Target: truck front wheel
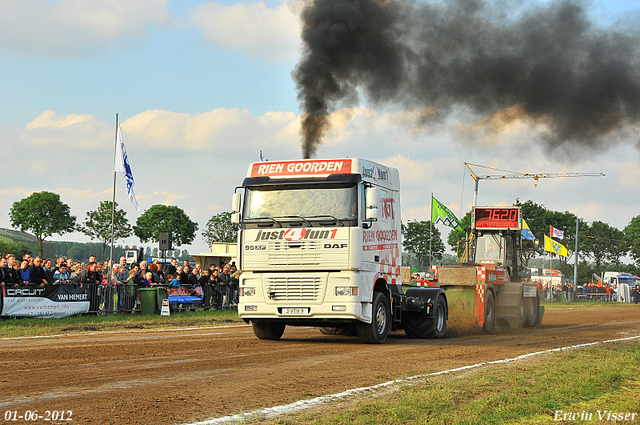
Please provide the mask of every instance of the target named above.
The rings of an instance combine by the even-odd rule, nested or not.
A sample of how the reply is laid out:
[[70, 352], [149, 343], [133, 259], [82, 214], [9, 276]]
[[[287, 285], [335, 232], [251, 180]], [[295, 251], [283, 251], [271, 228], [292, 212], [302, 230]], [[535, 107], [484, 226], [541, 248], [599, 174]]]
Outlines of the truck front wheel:
[[285, 329], [286, 325], [284, 324], [273, 322], [252, 322], [252, 326], [254, 333], [259, 339], [274, 340], [279, 340], [283, 334]]
[[372, 309], [373, 316], [371, 324], [369, 324], [362, 322], [357, 322], [357, 335], [361, 342], [373, 344], [381, 344], [385, 342], [388, 333], [390, 322], [390, 308], [388, 298], [382, 293], [376, 292], [374, 297]]

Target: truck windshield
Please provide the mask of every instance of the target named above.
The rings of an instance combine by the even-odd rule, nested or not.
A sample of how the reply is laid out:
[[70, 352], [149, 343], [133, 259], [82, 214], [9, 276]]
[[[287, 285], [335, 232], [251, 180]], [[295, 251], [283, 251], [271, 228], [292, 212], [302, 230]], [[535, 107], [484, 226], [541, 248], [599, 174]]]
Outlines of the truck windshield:
[[476, 263], [497, 263], [502, 261], [502, 242], [501, 238], [494, 234], [484, 234], [486, 235], [479, 236], [476, 243]]
[[279, 221], [289, 219], [302, 219], [306, 222], [317, 220], [325, 221], [330, 220], [357, 220], [357, 192], [356, 185], [346, 187], [320, 187], [316, 186], [310, 187], [303, 187], [289, 186], [285, 188], [273, 187], [264, 187], [247, 188], [245, 202], [244, 220], [274, 218]]

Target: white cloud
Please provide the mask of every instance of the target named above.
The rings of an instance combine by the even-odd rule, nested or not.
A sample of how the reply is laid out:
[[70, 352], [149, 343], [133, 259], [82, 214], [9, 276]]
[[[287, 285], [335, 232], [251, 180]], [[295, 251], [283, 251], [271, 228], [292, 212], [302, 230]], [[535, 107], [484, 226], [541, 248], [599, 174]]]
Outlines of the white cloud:
[[104, 122], [99, 120], [88, 114], [71, 114], [59, 117], [54, 111], [46, 111], [27, 124], [20, 138], [27, 144], [45, 146], [54, 146], [58, 149], [72, 147], [92, 148], [106, 144], [114, 137], [113, 127]]
[[228, 6], [220, 3], [204, 3], [197, 6], [194, 10], [191, 22], [202, 29], [204, 39], [213, 44], [225, 49], [243, 51], [251, 57], [257, 56], [273, 62], [290, 62], [295, 60], [298, 54], [298, 47], [300, 40], [300, 24], [297, 17], [286, 3], [281, 4], [274, 8], [269, 8], [263, 1], [254, 3], [239, 2]]
[[149, 23], [162, 27], [169, 23], [170, 17], [166, 10], [167, 0], [44, 0], [5, 0], [0, 3], [0, 49], [18, 55], [74, 56], [79, 55], [92, 55], [113, 44], [137, 44], [147, 35]]
[[[550, 209], [574, 212], [587, 221], [601, 220], [622, 229], [638, 212], [637, 205], [640, 198], [638, 151], [628, 145], [619, 145], [602, 154], [571, 162], [545, 154], [540, 147], [531, 144], [526, 151], [504, 144], [496, 146], [476, 145], [458, 141], [448, 126], [436, 126], [424, 133], [416, 131], [412, 117], [421, 114], [414, 111], [381, 113], [368, 108], [353, 108], [338, 111], [331, 116], [332, 129], [327, 140], [318, 150], [318, 157], [360, 157], [376, 160], [400, 170], [402, 219], [429, 220], [431, 192], [457, 214], [468, 212], [473, 199], [473, 182], [462, 161], [521, 172], [605, 172], [607, 177], [541, 179], [536, 186], [533, 180], [481, 181], [479, 187], [479, 205], [506, 205], [518, 198], [524, 201], [529, 199]], [[246, 110], [218, 108], [208, 112], [189, 114], [158, 110], [144, 111], [122, 122], [123, 133], [136, 183], [136, 194], [143, 211], [155, 204], [178, 205], [202, 228], [212, 215], [229, 209], [234, 188], [241, 184], [250, 163], [258, 160], [259, 149], [263, 149], [267, 158], [274, 160], [301, 158], [299, 116], [292, 112], [273, 111], [257, 116]], [[87, 114], [58, 115], [53, 111], [45, 111], [21, 129], [0, 129], [0, 134], [10, 147], [6, 160], [22, 173], [10, 176], [0, 194], [0, 204], [8, 207], [34, 191], [48, 190], [59, 193], [79, 219], [98, 206], [99, 201], [112, 199], [114, 126]], [[128, 203], [123, 178], [117, 177], [116, 200], [134, 222], [138, 215]], [[198, 235], [194, 251], [206, 250], [204, 243]], [[8, 214], [0, 215], [0, 227], [9, 227]], [[492, 170], [477, 170], [479, 174], [494, 174]]]
[[273, 151], [290, 151], [298, 145], [297, 138], [298, 119], [294, 112], [269, 112], [257, 117], [247, 110], [218, 108], [208, 112], [194, 114], [178, 113], [160, 110], [145, 111], [124, 121], [121, 126], [126, 140], [133, 140], [155, 150], [190, 152], [206, 152], [236, 157], [249, 151], [257, 154], [260, 148], [270, 146]]

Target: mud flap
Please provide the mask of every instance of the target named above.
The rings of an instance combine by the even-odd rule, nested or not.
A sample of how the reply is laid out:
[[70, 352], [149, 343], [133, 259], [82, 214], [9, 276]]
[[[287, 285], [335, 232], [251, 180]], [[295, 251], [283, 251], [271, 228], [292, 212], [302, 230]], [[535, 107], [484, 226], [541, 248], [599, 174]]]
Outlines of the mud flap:
[[447, 326], [447, 335], [455, 335], [482, 332], [484, 317], [484, 285], [466, 286], [444, 287], [448, 302], [449, 316]]
[[543, 319], [544, 311], [545, 311], [545, 307], [543, 306], [539, 306], [539, 309], [538, 320], [537, 324], [540, 325]]

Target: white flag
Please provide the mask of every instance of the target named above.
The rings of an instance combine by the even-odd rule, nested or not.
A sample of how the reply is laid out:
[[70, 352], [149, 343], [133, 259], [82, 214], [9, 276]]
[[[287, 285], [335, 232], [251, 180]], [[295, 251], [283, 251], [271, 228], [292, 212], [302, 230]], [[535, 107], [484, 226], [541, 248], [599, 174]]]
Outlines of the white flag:
[[563, 239], [564, 237], [564, 231], [558, 229], [553, 226], [549, 226], [551, 227], [551, 237], [553, 237], [559, 239]]
[[117, 134], [116, 159], [115, 164], [115, 171], [119, 171], [123, 173], [127, 186], [128, 196], [133, 206], [139, 211], [140, 207], [135, 197], [135, 194], [133, 189], [135, 182], [128, 159], [125, 145], [122, 136], [120, 125], [118, 123]]

